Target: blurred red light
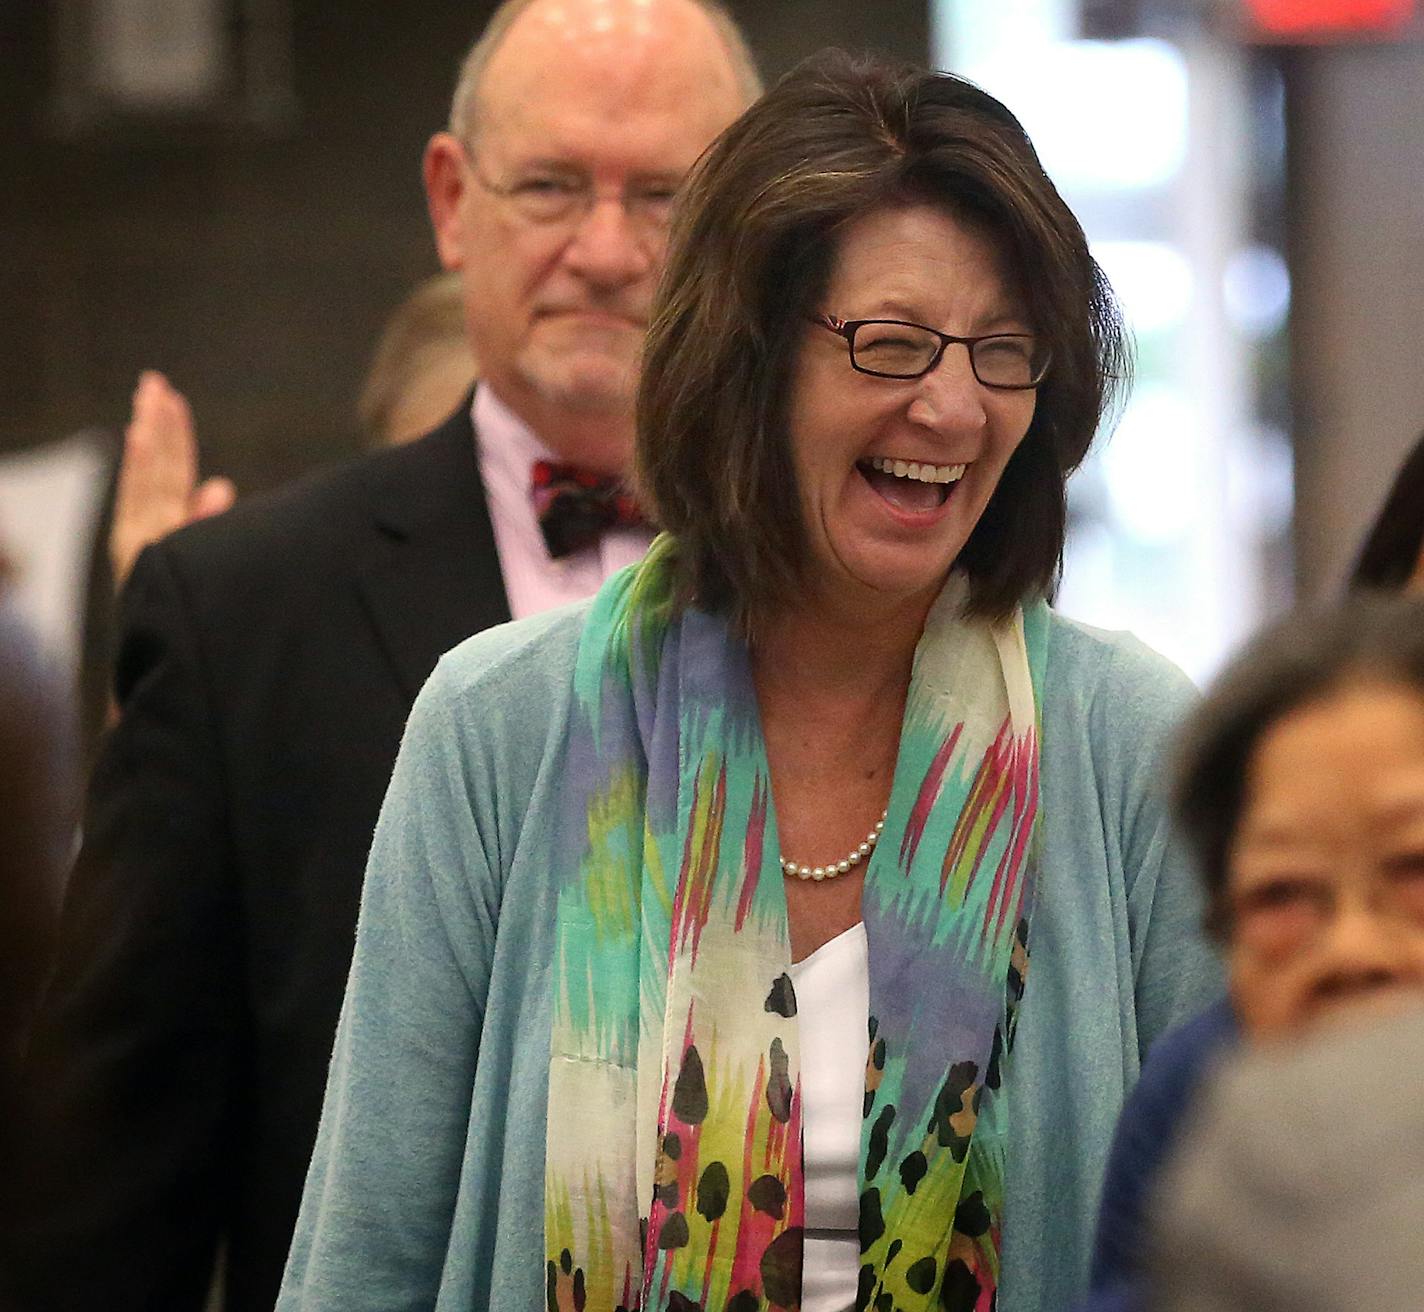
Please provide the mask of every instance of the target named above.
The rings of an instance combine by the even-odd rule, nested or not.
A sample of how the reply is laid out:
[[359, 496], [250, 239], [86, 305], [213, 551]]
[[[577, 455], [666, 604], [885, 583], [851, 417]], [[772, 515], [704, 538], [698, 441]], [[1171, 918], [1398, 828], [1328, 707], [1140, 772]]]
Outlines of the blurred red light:
[[1256, 25], [1264, 35], [1278, 37], [1323, 37], [1354, 34], [1385, 34], [1404, 28], [1415, 17], [1416, 7], [1414, 0], [1247, 0], [1246, 7]]

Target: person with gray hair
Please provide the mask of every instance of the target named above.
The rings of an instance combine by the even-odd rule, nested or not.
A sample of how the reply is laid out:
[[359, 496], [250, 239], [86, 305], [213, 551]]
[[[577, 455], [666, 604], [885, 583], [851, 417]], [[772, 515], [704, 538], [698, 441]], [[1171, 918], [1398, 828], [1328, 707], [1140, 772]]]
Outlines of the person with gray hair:
[[372, 446], [395, 445], [419, 438], [440, 422], [474, 385], [478, 369], [470, 351], [464, 325], [463, 294], [458, 271], [451, 270], [423, 279], [391, 314], [380, 334], [357, 404], [358, 416]]
[[[1208, 926], [1218, 941], [1229, 975], [1229, 1000], [1169, 1034], [1153, 1050], [1119, 1124], [1106, 1174], [1095, 1254], [1092, 1298], [1078, 1312], [1134, 1312], [1145, 1305], [1142, 1266], [1152, 1199], [1159, 1197], [1162, 1166], [1173, 1150], [1197, 1153], [1191, 1111], [1215, 1064], [1240, 1047], [1284, 1051], [1328, 1028], [1366, 1025], [1377, 1013], [1424, 1005], [1424, 606], [1417, 597], [1359, 591], [1329, 610], [1301, 610], [1267, 629], [1232, 662], [1184, 727], [1179, 753], [1176, 818], [1197, 859], [1206, 897]], [[1342, 1134], [1352, 1134], [1360, 1113], [1352, 1086], [1336, 1088]], [[1401, 1306], [1362, 1300], [1351, 1306]], [[1325, 1306], [1309, 1301], [1279, 1306]]]
[[619, 482], [631, 459], [637, 363], [674, 197], [685, 172], [756, 90], [750, 57], [724, 10], [712, 0], [511, 0], [467, 59], [447, 130], [432, 137], [423, 166], [438, 256], [460, 281], [466, 336], [481, 382], [435, 431], [186, 527], [141, 551], [125, 592], [117, 669], [118, 722], [98, 763], [59, 937], [58, 966], [36, 1022], [23, 1093], [24, 1170], [0, 1187], [11, 1198], [0, 1257], [0, 1306], [193, 1312], [204, 1305], [222, 1244], [225, 1312], [273, 1307], [313, 1143], [351, 948], [366, 852], [409, 708], [440, 654], [477, 630], [593, 593], [609, 572], [639, 557], [651, 537]]

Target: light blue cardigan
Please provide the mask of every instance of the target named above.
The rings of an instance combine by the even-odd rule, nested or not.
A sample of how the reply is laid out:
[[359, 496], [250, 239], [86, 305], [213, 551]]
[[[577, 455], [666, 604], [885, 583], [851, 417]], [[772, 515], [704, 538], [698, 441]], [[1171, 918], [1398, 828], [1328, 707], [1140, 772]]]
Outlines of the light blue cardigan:
[[[576, 646], [586, 608], [581, 605], [481, 633], [445, 656], [415, 704], [375, 836], [321, 1125], [278, 1308], [288, 1312], [418, 1309], [544, 1312], [543, 1189], [555, 882], [547, 869], [551, 817], [556, 813]], [[1061, 1312], [1085, 1287], [1101, 1178], [1117, 1114], [1154, 1037], [1220, 996], [1219, 968], [1199, 932], [1199, 891], [1181, 848], [1170, 836], [1161, 793], [1163, 742], [1193, 693], [1183, 675], [1129, 636], [1102, 633], [1054, 616], [1041, 710], [1044, 849], [1031, 964], [1012, 1063], [1001, 1312]]]

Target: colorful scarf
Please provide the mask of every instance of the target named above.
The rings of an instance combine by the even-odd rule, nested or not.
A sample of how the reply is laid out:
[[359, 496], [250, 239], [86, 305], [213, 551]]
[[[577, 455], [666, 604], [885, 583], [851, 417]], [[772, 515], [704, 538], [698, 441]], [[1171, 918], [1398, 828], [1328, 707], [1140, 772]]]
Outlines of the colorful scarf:
[[[717, 616], [671, 606], [669, 552], [659, 543], [644, 563], [612, 578], [593, 604], [579, 648], [563, 810], [554, 839], [559, 885], [546, 1161], [547, 1308], [569, 1312], [743, 1312], [800, 1307], [803, 1220], [801, 1092], [786, 910], [768, 768], [746, 648]], [[863, 912], [870, 962], [870, 1040], [859, 1178], [861, 1264], [858, 1308], [990, 1309], [998, 1282], [1005, 1160], [1007, 1062], [1027, 965], [1038, 817], [1038, 704], [1048, 612], [1039, 602], [998, 626], [962, 620], [963, 584], [952, 579], [930, 614], [915, 657], [887, 820], [864, 877]]]

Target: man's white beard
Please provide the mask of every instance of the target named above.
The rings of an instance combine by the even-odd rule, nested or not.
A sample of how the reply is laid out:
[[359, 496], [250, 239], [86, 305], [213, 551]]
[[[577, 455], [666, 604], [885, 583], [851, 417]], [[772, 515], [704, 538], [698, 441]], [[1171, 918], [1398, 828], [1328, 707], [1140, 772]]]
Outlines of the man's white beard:
[[551, 407], [586, 416], [624, 417], [632, 412], [636, 391], [636, 361], [620, 362], [612, 356], [583, 351], [553, 354], [538, 351], [520, 363], [520, 373], [528, 387]]

